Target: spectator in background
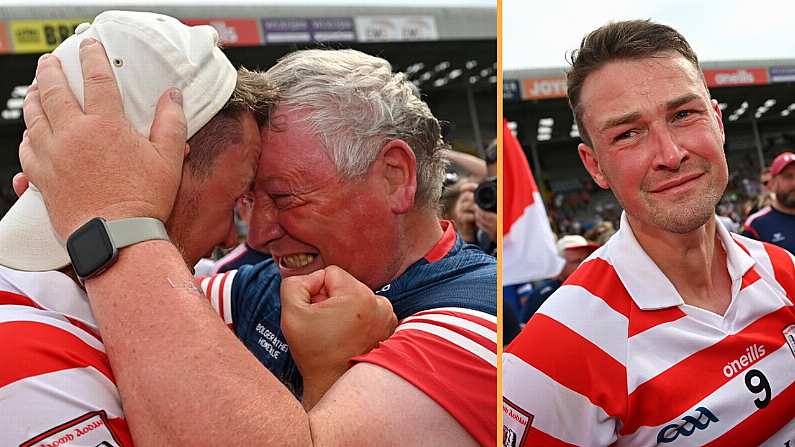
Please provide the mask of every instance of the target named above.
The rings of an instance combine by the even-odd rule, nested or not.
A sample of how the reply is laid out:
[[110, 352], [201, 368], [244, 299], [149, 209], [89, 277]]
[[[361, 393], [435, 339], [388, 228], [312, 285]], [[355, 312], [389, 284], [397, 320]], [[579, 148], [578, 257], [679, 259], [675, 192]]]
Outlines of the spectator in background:
[[[445, 190], [440, 200], [442, 218], [450, 220], [454, 223], [456, 230], [465, 242], [477, 245], [488, 254], [496, 257], [497, 223], [497, 213], [483, 209], [476, 203], [475, 192], [481, 183], [497, 174], [497, 147], [495, 139], [485, 151], [486, 161], [464, 154], [460, 154], [474, 174], [470, 177], [462, 179]], [[448, 160], [461, 159], [451, 156], [452, 151], [446, 149], [445, 156]], [[487, 176], [480, 176], [476, 173], [481, 171], [478, 166], [486, 168], [481, 172]]]
[[[477, 236], [477, 244], [487, 253], [496, 256], [497, 240], [497, 213], [492, 211], [486, 210], [476, 205], [475, 210], [475, 222], [478, 229]], [[485, 152], [485, 158], [488, 178], [497, 177], [497, 146], [496, 139], [490, 143]]]
[[610, 220], [605, 220], [596, 225], [596, 226], [587, 232], [586, 231], [585, 237], [588, 241], [592, 241], [594, 243], [598, 246], [604, 245], [615, 232], [616, 232], [614, 224]]
[[458, 181], [444, 190], [440, 200], [440, 213], [442, 218], [453, 222], [456, 230], [465, 242], [473, 244], [477, 243], [477, 228], [475, 220], [475, 213], [474, 192], [478, 184], [467, 177]]
[[744, 225], [743, 235], [780, 246], [786, 249], [791, 253], [795, 253], [795, 154], [791, 152], [785, 152], [778, 155], [774, 160], [770, 169], [770, 175], [769, 188], [773, 195], [771, 203], [757, 212], [749, 216]]
[[567, 235], [560, 238], [557, 243], [558, 253], [565, 261], [562, 271], [557, 277], [544, 280], [538, 282], [528, 296], [521, 301], [520, 321], [526, 323], [551, 294], [557, 290], [589, 255], [598, 248], [601, 244], [590, 242], [582, 236], [578, 235]]

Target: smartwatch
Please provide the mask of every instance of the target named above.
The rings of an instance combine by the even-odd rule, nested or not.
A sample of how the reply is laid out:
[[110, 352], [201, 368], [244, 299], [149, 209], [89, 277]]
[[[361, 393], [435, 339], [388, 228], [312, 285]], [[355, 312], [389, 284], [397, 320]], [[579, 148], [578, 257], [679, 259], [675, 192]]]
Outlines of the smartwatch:
[[82, 281], [97, 275], [112, 265], [118, 256], [118, 249], [148, 240], [170, 240], [162, 222], [153, 218], [137, 217], [108, 221], [102, 218], [96, 218], [92, 219], [73, 232], [69, 237], [66, 244], [67, 251], [76, 274]]

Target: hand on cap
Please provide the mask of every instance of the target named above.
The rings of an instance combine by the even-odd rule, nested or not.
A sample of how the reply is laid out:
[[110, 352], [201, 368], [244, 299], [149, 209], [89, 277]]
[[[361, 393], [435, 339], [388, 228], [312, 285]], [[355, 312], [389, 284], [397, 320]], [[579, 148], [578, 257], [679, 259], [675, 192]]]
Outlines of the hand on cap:
[[138, 216], [155, 218], [165, 221], [170, 214], [180, 182], [186, 135], [186, 126], [179, 92], [175, 90], [166, 93], [160, 98], [149, 138], [136, 133], [125, 118], [120, 94], [111, 68], [102, 45], [92, 39], [86, 39], [79, 50], [84, 82], [84, 111], [73, 95], [57, 57], [47, 54], [40, 59], [36, 74], [36, 83], [29, 89], [23, 108], [27, 131], [20, 148], [20, 160], [26, 176], [42, 193], [55, 230], [64, 240], [75, 229], [93, 217], [101, 216], [110, 219]]
[[309, 275], [289, 277], [282, 280], [281, 291], [282, 310], [281, 325], [293, 356], [304, 378], [306, 387], [314, 380], [327, 384], [326, 389], [347, 370], [350, 358], [368, 352], [393, 333], [397, 323], [391, 304], [386, 298], [376, 295], [365, 285], [337, 266], [330, 266]]

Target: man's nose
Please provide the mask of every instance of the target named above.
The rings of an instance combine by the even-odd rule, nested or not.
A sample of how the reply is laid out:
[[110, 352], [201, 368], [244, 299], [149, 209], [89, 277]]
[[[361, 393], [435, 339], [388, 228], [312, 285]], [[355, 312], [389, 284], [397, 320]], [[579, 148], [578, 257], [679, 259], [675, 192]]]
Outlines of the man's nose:
[[262, 199], [258, 198], [254, 203], [250, 221], [247, 241], [250, 246], [260, 251], [267, 251], [267, 244], [284, 236], [285, 233], [278, 220], [278, 211], [270, 199]]
[[667, 125], [660, 125], [653, 129], [653, 141], [655, 145], [655, 152], [654, 167], [658, 169], [673, 170], [678, 170], [681, 165], [688, 157], [688, 151], [681, 146], [676, 136]]

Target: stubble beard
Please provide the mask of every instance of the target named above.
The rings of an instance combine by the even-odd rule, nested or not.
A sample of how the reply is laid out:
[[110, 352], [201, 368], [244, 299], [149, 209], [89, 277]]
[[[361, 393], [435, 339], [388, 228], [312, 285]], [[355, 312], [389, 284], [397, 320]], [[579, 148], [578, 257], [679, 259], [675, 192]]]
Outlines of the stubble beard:
[[795, 189], [787, 191], [776, 192], [776, 201], [781, 205], [786, 208], [795, 209]]
[[[633, 216], [653, 226], [672, 233], [679, 234], [689, 233], [705, 225], [715, 213], [715, 207], [719, 202], [727, 185], [728, 177], [727, 169], [723, 167], [723, 175], [721, 175], [720, 167], [710, 165], [706, 160], [702, 160], [696, 170], [704, 173], [703, 178], [696, 181], [706, 181], [706, 185], [699, 190], [676, 198], [671, 202], [662, 202], [656, 198], [652, 198], [646, 187], [641, 185], [641, 199], [646, 205], [646, 218], [642, 219], [630, 212]], [[625, 204], [621, 197], [614, 194], [622, 207], [626, 210]], [[647, 180], [643, 180], [642, 185], [646, 184]]]

